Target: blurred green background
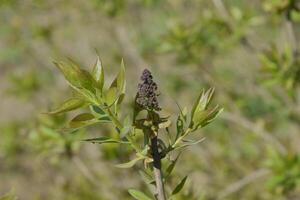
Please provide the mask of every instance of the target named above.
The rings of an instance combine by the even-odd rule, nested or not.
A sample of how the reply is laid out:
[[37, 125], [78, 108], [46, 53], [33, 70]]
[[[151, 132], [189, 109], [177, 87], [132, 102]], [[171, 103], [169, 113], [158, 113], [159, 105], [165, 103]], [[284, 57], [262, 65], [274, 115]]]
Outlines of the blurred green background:
[[189, 178], [183, 192], [175, 199], [208, 200], [220, 199], [237, 200], [286, 200], [300, 199], [300, 95], [299, 91], [300, 75], [300, 0], [165, 0], [50, 0], [0, 0], [0, 196], [10, 192], [22, 200], [58, 199], [67, 200], [99, 199], [104, 200], [131, 199], [127, 192], [127, 188], [139, 188], [147, 193], [147, 187], [141, 180], [136, 168], [125, 170], [114, 168], [114, 164], [126, 161], [132, 155], [125, 147], [112, 145], [97, 145], [82, 143], [80, 139], [93, 135], [105, 135], [116, 134], [109, 126], [97, 126], [72, 135], [58, 133], [57, 128], [63, 126], [72, 115], [53, 117], [42, 114], [62, 102], [70, 91], [62, 76], [53, 64], [53, 60], [65, 60], [69, 57], [81, 64], [83, 68], [91, 69], [99, 52], [107, 76], [111, 79], [118, 69], [121, 58], [125, 60], [128, 93], [124, 110], [128, 109], [134, 99], [139, 75], [144, 68], [150, 68], [159, 85], [161, 106], [170, 113], [178, 113], [177, 104], [189, 106], [203, 88], [216, 87], [215, 102], [223, 106], [225, 110], [216, 121], [193, 136], [207, 138], [204, 142], [186, 150], [175, 169], [174, 182], [189, 173]]

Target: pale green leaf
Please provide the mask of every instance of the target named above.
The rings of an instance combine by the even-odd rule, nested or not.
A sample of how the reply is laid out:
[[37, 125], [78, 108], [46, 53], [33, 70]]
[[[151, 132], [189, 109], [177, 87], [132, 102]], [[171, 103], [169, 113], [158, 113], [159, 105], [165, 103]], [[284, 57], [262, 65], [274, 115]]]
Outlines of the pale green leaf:
[[127, 141], [120, 140], [107, 137], [103, 136], [103, 137], [92, 138], [83, 140], [83, 141], [95, 143], [101, 144], [114, 143], [125, 144], [129, 144], [129, 142]]
[[52, 111], [51, 111], [46, 114], [59, 114], [70, 111], [86, 106], [87, 104], [84, 100], [77, 98], [72, 98], [70, 99], [69, 99], [64, 102], [58, 107]]
[[129, 189], [128, 191], [130, 195], [136, 199], [137, 200], [152, 200], [152, 199], [142, 192], [138, 190], [133, 189]]
[[130, 116], [127, 116], [124, 121], [123, 126], [123, 127], [120, 132], [120, 137], [123, 138], [127, 136], [130, 132], [132, 128], [132, 122]]
[[103, 109], [98, 106], [93, 105], [89, 107], [91, 108], [90, 109], [92, 113], [96, 116], [100, 117], [107, 116], [107, 115], [104, 111]]
[[119, 93], [122, 94], [120, 93], [125, 93], [126, 82], [125, 81], [125, 68], [123, 60], [122, 59], [120, 70], [117, 76], [112, 83], [110, 87], [110, 88], [115, 87], [116, 87]]
[[106, 123], [110, 122], [110, 120], [106, 118], [99, 118], [99, 119], [95, 117], [95, 116], [90, 113], [83, 113], [78, 115], [69, 122], [69, 128], [74, 129], [85, 127], [96, 123]]
[[138, 157], [126, 163], [115, 165], [116, 167], [121, 168], [130, 168], [134, 166], [139, 160], [143, 159], [143, 157]]
[[165, 180], [166, 179], [170, 176], [173, 171], [178, 160], [180, 155], [180, 153], [179, 153], [176, 158], [176, 159], [171, 161], [171, 163], [166, 170], [165, 176]]
[[194, 122], [196, 125], [196, 129], [200, 127], [203, 127], [207, 125], [215, 119], [223, 110], [224, 109], [220, 108], [218, 105], [212, 109], [208, 109], [208, 110], [201, 111], [195, 114], [194, 121]]
[[179, 146], [175, 148], [176, 150], [184, 148], [190, 146], [195, 145], [199, 143], [204, 141], [206, 139], [204, 138], [199, 139], [201, 140], [193, 141], [183, 140], [183, 142], [186, 142], [184, 144]]
[[177, 140], [183, 133], [184, 132], [183, 127], [184, 126], [182, 117], [183, 116], [179, 115], [176, 122], [176, 135], [175, 140]]
[[172, 195], [176, 195], [177, 194], [181, 191], [184, 186], [185, 183], [187, 179], [187, 176], [185, 176], [175, 188], [172, 192]]
[[105, 93], [105, 101], [108, 106], [109, 106], [113, 105], [116, 101], [118, 97], [118, 91], [116, 87], [110, 87]]
[[55, 64], [60, 70], [63, 74], [70, 85], [79, 89], [83, 88], [93, 91], [93, 79], [89, 72], [88, 72], [85, 70], [81, 69], [74, 63], [54, 62]]
[[102, 92], [104, 84], [104, 70], [102, 66], [101, 60], [100, 59], [98, 55], [97, 60], [94, 66], [92, 73], [93, 76], [96, 81], [96, 85], [98, 89]]
[[83, 95], [87, 100], [91, 102], [95, 102], [95, 91], [96, 93], [94, 86], [95, 86], [95, 82], [94, 78], [90, 75], [90, 73], [86, 71], [81, 69], [74, 63], [54, 62], [55, 64], [60, 70], [61, 71], [71, 87], [75, 89], [75, 90]]
[[204, 89], [197, 99], [193, 106], [191, 114], [193, 120], [193, 118], [195, 113], [201, 111], [205, 110], [208, 106], [211, 101], [212, 97], [214, 93], [214, 88], [211, 88], [205, 92]]

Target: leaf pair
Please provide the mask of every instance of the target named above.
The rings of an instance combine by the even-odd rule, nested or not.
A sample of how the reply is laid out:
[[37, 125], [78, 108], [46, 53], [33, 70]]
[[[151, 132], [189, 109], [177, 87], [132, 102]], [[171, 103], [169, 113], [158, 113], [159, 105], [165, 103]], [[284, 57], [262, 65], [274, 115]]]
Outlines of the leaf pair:
[[108, 123], [112, 121], [107, 117], [105, 116], [97, 118], [93, 114], [89, 113], [83, 113], [78, 115], [69, 122], [69, 128], [74, 129], [76, 129], [84, 127], [98, 123]]
[[91, 102], [97, 102], [96, 95], [95, 97], [96, 89], [95, 91], [96, 82], [92, 75], [87, 71], [80, 68], [75, 62], [71, 61], [69, 63], [61, 62], [54, 62], [54, 63], [58, 69], [62, 72], [69, 85], [76, 91], [84, 97], [86, 101]]
[[125, 89], [126, 85], [125, 78], [125, 68], [123, 60], [122, 59], [120, 71], [119, 72], [115, 79], [113, 81], [109, 88], [104, 93], [104, 100], [105, 102], [109, 107], [114, 105], [116, 110], [118, 105], [123, 101], [125, 94]]
[[211, 121], [217, 117], [217, 116], [222, 110], [218, 105], [211, 109], [209, 106], [211, 102], [214, 92], [214, 90], [215, 89], [211, 88], [209, 90], [205, 92], [203, 91], [196, 101], [192, 109], [191, 114], [191, 121], [189, 127], [194, 130], [196, 130], [201, 127], [203, 127], [210, 123]]
[[121, 103], [124, 98], [125, 94], [125, 70], [124, 63], [122, 60], [120, 71], [108, 89], [104, 91], [104, 70], [101, 63], [100, 59], [98, 57], [91, 74], [87, 71], [80, 68], [78, 64], [71, 60], [68, 62], [54, 62], [56, 66], [63, 74], [68, 83], [75, 91], [75, 95], [71, 98], [62, 103], [59, 107], [52, 111], [47, 114], [59, 114], [77, 109], [83, 107], [90, 105], [96, 105], [104, 107], [110, 107], [115, 104], [115, 110], [117, 109], [117, 105]]

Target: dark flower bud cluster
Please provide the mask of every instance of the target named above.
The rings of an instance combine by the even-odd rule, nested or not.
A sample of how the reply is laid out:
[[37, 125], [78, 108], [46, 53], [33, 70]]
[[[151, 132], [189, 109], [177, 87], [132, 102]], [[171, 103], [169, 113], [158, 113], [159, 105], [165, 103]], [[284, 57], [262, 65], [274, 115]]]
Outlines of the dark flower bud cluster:
[[150, 71], [146, 69], [143, 72], [141, 77], [142, 83], [138, 84], [138, 90], [136, 102], [142, 107], [149, 110], [154, 110], [158, 111], [162, 109], [159, 106], [157, 98], [158, 95], [157, 90], [157, 85], [153, 80], [153, 78]]

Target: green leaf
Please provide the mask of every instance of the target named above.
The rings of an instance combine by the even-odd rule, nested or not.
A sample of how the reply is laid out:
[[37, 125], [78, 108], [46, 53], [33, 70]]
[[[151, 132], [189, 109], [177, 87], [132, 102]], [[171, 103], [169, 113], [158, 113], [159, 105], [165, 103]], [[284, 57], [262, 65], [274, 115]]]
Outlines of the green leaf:
[[176, 150], [184, 148], [189, 146], [198, 144], [199, 143], [204, 141], [205, 139], [206, 138], [202, 138], [196, 141], [192, 141], [184, 140], [182, 141], [185, 142], [184, 144], [175, 148]]
[[102, 119], [102, 121], [100, 117], [100, 119], [95, 118], [95, 116], [90, 113], [83, 113], [78, 115], [69, 122], [69, 128], [75, 129], [80, 128], [94, 124], [100, 122], [105, 123], [110, 122], [110, 121], [106, 119]]
[[133, 167], [136, 163], [137, 162], [142, 159], [144, 158], [142, 157], [138, 157], [126, 163], [115, 165], [116, 167], [121, 168], [129, 168]]
[[216, 106], [212, 109], [209, 109], [208, 106], [210, 103], [215, 89], [211, 88], [209, 90], [205, 92], [203, 91], [199, 97], [198, 98], [193, 107], [191, 117], [191, 121], [189, 127], [194, 129], [193, 130], [199, 129], [197, 128], [202, 127], [203, 127], [208, 124], [214, 119], [218, 116], [217, 115], [223, 110], [218, 106]]
[[120, 137], [122, 138], [126, 137], [130, 132], [132, 128], [132, 122], [130, 116], [127, 116], [124, 121], [123, 126], [122, 130], [121, 128]]
[[138, 190], [133, 189], [129, 189], [128, 191], [130, 195], [136, 199], [137, 200], [152, 200], [152, 199], [142, 192]]
[[128, 141], [124, 141], [120, 140], [107, 137], [103, 136], [105, 137], [100, 137], [87, 139], [83, 140], [83, 141], [95, 143], [102, 144], [112, 143], [125, 144], [129, 144], [129, 142]]
[[100, 60], [99, 56], [98, 56], [92, 72], [92, 74], [96, 82], [96, 87], [102, 92], [104, 84], [104, 70], [102, 66], [101, 60]]
[[184, 126], [183, 121], [181, 115], [179, 115], [176, 122], [176, 131], [177, 129], [175, 141], [181, 136], [184, 131], [183, 130], [183, 124]]
[[90, 109], [92, 113], [96, 116], [101, 117], [106, 116], [108, 115], [104, 112], [103, 108], [102, 110], [99, 106], [92, 105], [91, 107], [90, 105]]
[[62, 103], [63, 104], [59, 106], [59, 107], [54, 110], [47, 113], [48, 114], [53, 114], [51, 115], [59, 114], [74, 110], [84, 106], [88, 104], [83, 100], [78, 98], [72, 98], [70, 99], [69, 99]]
[[121, 93], [123, 94], [120, 94], [117, 101], [117, 105], [120, 105], [123, 101], [125, 97], [125, 93]]
[[200, 127], [203, 127], [207, 125], [215, 119], [223, 110], [222, 108], [221, 108], [217, 105], [215, 108], [208, 110], [201, 111], [195, 114], [194, 121], [194, 122], [196, 125], [196, 129]]
[[184, 186], [185, 183], [187, 179], [187, 176], [185, 176], [175, 188], [172, 193], [172, 195], [175, 195], [181, 191]]
[[193, 106], [192, 110], [191, 114], [192, 112], [192, 120], [193, 118], [195, 113], [199, 111], [205, 110], [209, 104], [213, 95], [214, 91], [214, 90], [215, 89], [211, 88], [206, 92], [205, 93], [204, 89], [197, 99]]
[[74, 63], [55, 62], [55, 64], [60, 70], [63, 74], [71, 86], [78, 88], [83, 88], [93, 91], [93, 79], [89, 72], [88, 72], [85, 70], [81, 69]]
[[90, 73], [85, 70], [80, 69], [75, 63], [54, 62], [54, 63], [60, 70], [61, 71], [71, 87], [75, 89], [76, 91], [80, 93], [88, 100], [92, 102], [95, 102], [95, 90], [94, 85], [95, 87], [95, 82], [94, 78], [90, 75]]
[[121, 62], [120, 70], [117, 76], [114, 80], [111, 85], [111, 87], [117, 87], [118, 91], [121, 93], [125, 93], [125, 88], [126, 84], [125, 79], [125, 68], [123, 58]]
[[116, 87], [110, 87], [105, 93], [105, 101], [108, 106], [112, 106], [117, 100], [118, 96], [118, 91]]
[[196, 110], [203, 110], [207, 109], [207, 108], [210, 103], [214, 93], [214, 88], [209, 88], [211, 89], [207, 90], [207, 92], [202, 96], [201, 97], [198, 109]]
[[174, 169], [177, 162], [181, 153], [179, 153], [176, 158], [176, 159], [171, 161], [171, 163], [166, 170], [165, 179], [167, 179], [171, 174], [173, 170]]

